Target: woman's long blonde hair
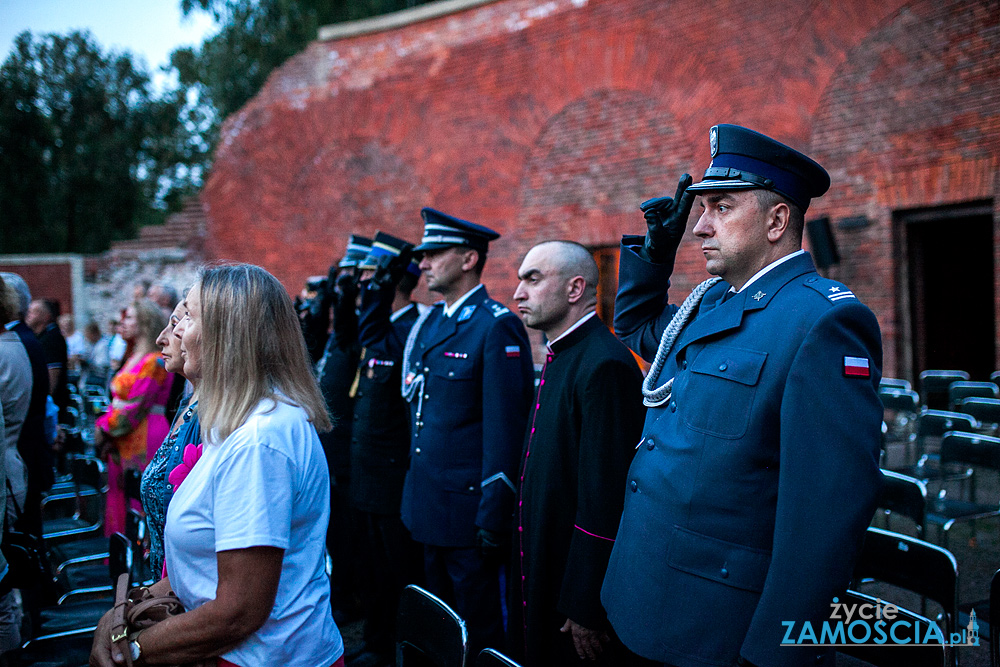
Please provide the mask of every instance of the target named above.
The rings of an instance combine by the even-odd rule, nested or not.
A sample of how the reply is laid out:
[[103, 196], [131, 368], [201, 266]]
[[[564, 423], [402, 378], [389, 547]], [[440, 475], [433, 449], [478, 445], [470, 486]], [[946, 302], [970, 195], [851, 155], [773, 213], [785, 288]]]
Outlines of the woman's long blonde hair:
[[331, 426], [324, 400], [310, 368], [306, 346], [289, 296], [276, 278], [260, 267], [248, 264], [234, 264], [204, 268], [193, 289], [199, 290], [201, 309], [201, 374], [199, 413], [205, 441], [221, 442], [242, 424], [262, 399], [283, 400], [302, 407], [318, 431], [328, 431]]

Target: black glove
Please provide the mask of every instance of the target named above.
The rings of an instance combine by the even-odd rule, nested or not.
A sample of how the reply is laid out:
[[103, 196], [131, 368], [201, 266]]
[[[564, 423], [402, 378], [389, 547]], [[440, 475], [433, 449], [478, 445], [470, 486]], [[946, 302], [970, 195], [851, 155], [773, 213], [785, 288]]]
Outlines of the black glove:
[[505, 561], [509, 555], [509, 537], [506, 533], [498, 532], [482, 528], [477, 528], [476, 541], [477, 546], [484, 560], [491, 562], [501, 563]]
[[370, 282], [370, 289], [389, 289], [394, 290], [401, 280], [412, 259], [414, 246], [406, 243], [398, 256], [383, 255], [379, 257], [375, 271]]
[[672, 265], [678, 247], [684, 235], [695, 195], [687, 189], [692, 183], [692, 177], [686, 173], [681, 176], [674, 198], [666, 197], [653, 198], [640, 204], [647, 224], [647, 232], [644, 244], [644, 253], [649, 261], [656, 263], [668, 263]]

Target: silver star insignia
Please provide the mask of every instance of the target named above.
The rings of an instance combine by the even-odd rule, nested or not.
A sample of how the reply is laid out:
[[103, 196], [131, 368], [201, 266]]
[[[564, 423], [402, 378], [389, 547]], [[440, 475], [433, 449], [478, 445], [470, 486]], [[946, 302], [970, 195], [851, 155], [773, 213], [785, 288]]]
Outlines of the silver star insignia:
[[753, 298], [753, 299], [759, 302], [760, 300], [766, 296], [766, 294], [760, 291], [759, 291], [751, 297]]
[[830, 288], [829, 287], [829, 291], [832, 293], [835, 293], [840, 291], [840, 288], [835, 286]]

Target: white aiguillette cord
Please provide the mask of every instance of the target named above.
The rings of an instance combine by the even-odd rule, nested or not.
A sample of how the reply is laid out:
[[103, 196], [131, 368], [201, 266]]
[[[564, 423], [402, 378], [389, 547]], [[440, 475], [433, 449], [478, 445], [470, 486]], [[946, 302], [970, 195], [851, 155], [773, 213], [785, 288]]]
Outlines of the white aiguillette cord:
[[674, 378], [672, 377], [659, 387], [654, 387], [676, 339], [687, 323], [692, 313], [698, 306], [704, 295], [709, 289], [722, 280], [720, 277], [714, 277], [699, 284], [685, 300], [679, 309], [674, 315], [663, 333], [652, 365], [642, 385], [643, 402], [646, 407], [657, 407], [666, 403], [670, 397]]
[[407, 402], [411, 402], [415, 396], [418, 400], [416, 415], [416, 419], [418, 423], [418, 429], [422, 414], [423, 387], [425, 380], [424, 374], [411, 371], [410, 362], [419, 332], [434, 309], [430, 307], [420, 314], [410, 331], [404, 348], [401, 383], [401, 394]]

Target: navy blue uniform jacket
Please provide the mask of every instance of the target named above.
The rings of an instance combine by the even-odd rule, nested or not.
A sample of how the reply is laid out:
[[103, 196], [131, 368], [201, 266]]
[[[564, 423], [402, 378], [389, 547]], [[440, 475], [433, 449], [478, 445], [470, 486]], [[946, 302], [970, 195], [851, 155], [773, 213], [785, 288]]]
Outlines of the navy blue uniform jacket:
[[[829, 618], [831, 599], [847, 585], [882, 482], [878, 464], [882, 410], [877, 394], [882, 359], [880, 333], [875, 317], [844, 285], [818, 276], [808, 254], [784, 262], [723, 303], [729, 285], [722, 281], [710, 289], [674, 345], [657, 385], [675, 376], [670, 402], [647, 412], [643, 438], [627, 477], [624, 512], [601, 594], [610, 621], [625, 645], [642, 656], [680, 666], [735, 665], [739, 654], [760, 667], [813, 664], [823, 651], [780, 646], [786, 629], [781, 621], [811, 621], [817, 629]], [[667, 304], [668, 278], [662, 267], [639, 258], [642, 237], [625, 237], [622, 248], [615, 320], [616, 333], [636, 352], [652, 361], [661, 335], [677, 308]], [[871, 377], [847, 376], [844, 357], [867, 359]]]
[[403, 489], [402, 518], [415, 541], [442, 547], [474, 547], [477, 527], [498, 531], [510, 531], [514, 502], [514, 480], [533, 390], [533, 367], [528, 338], [521, 320], [500, 303], [490, 299], [484, 287], [471, 295], [450, 319], [443, 316], [443, 303], [436, 304], [420, 331], [411, 354], [411, 367], [425, 376], [421, 418], [417, 419], [418, 397], [410, 401], [411, 433], [410, 466]]

